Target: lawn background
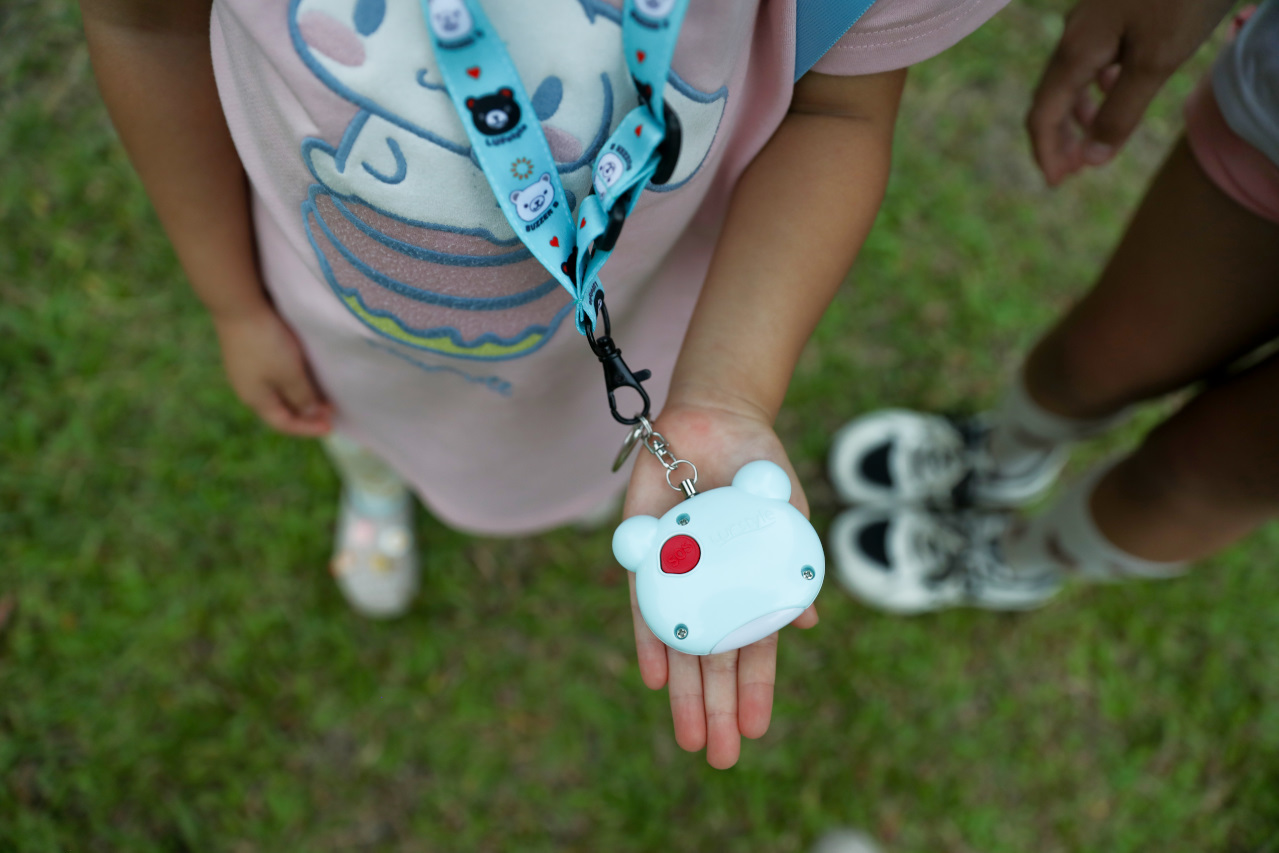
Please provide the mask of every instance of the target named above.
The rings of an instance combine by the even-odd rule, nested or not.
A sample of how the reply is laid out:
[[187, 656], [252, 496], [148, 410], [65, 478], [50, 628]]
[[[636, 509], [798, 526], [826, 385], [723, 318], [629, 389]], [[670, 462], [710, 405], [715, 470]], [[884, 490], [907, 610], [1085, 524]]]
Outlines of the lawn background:
[[[227, 391], [210, 325], [189, 291], [98, 103], [72, 2], [5, 0], [0, 4], [0, 733], [0, 851], [803, 851], [824, 829], [848, 823], [875, 832], [892, 852], [1279, 851], [1279, 605], [1273, 581], [1279, 534], [1273, 526], [1178, 582], [1070, 590], [1049, 609], [1023, 617], [959, 612], [918, 619], [885, 618], [849, 600], [833, 579], [821, 595], [821, 627], [783, 635], [774, 726], [729, 773], [674, 747], [665, 695], [644, 690], [634, 664], [622, 571], [610, 559], [608, 531], [503, 541], [467, 538], [422, 517], [425, 583], [415, 611], [395, 625], [370, 624], [349, 614], [325, 571], [336, 484], [317, 445], [272, 435]], [[820, 531], [839, 509], [822, 471], [829, 433], [850, 416], [887, 404], [966, 410], [988, 405], [1034, 334], [1091, 281], [1180, 123], [1178, 106], [1208, 55], [1173, 80], [1127, 151], [1114, 166], [1049, 193], [1033, 171], [1021, 125], [1032, 84], [1060, 29], [1062, 2], [1017, 2], [958, 48], [912, 72], [900, 121], [894, 178], [874, 235], [803, 357], [778, 427], [807, 485]], [[1073, 469], [1137, 438], [1158, 412], [1080, 456]]]

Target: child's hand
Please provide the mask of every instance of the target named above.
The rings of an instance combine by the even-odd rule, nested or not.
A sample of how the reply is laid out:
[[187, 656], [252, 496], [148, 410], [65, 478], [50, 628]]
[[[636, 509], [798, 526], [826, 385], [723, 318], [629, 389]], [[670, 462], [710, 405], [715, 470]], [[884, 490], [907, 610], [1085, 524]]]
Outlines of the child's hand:
[[[636, 603], [634, 574], [628, 572], [638, 657], [643, 682], [653, 690], [668, 684], [677, 743], [688, 752], [706, 748], [708, 763], [721, 770], [732, 766], [740, 757], [740, 736], [759, 738], [766, 732], [771, 718], [778, 634], [736, 651], [699, 657], [670, 650], [646, 627]], [[791, 502], [807, 515], [808, 504], [779, 439], [762, 414], [704, 406], [669, 405], [654, 426], [667, 438], [677, 456], [697, 464], [699, 492], [729, 484], [739, 467], [752, 460], [768, 459], [783, 467], [791, 476], [793, 487]], [[660, 516], [683, 497], [667, 485], [664, 469], [642, 447], [633, 451], [639, 455], [628, 490], [624, 516], [646, 514]], [[818, 623], [815, 607], [811, 607], [792, 624], [806, 628]]]
[[322, 436], [330, 431], [331, 408], [311, 376], [302, 349], [293, 333], [279, 316], [268, 307], [254, 312], [214, 318], [228, 379], [236, 394], [269, 425], [283, 433], [308, 437]]
[[[1145, 0], [1079, 0], [1067, 17], [1063, 34], [1040, 79], [1027, 120], [1035, 160], [1051, 186], [1088, 165], [1099, 166], [1110, 160], [1136, 127], [1150, 102], [1172, 73], [1194, 53], [1233, 4], [1233, 0], [1168, 0], [1156, 3]], [[1090, 90], [1094, 84], [1104, 93], [1101, 105], [1094, 105]]]

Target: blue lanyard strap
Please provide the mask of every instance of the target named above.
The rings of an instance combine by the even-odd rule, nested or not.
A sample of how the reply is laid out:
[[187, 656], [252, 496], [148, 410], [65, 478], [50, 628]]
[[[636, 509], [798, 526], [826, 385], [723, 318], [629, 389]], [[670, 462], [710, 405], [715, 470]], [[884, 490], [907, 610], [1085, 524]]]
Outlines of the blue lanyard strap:
[[857, 22], [876, 0], [796, 0], [796, 49], [794, 78], [796, 82], [816, 64]]
[[[630, 372], [611, 337], [599, 274], [614, 248], [625, 219], [634, 208], [645, 185], [668, 181], [680, 151], [679, 121], [664, 99], [664, 88], [689, 0], [624, 0], [622, 38], [627, 66], [639, 94], [640, 105], [625, 116], [601, 149], [593, 164], [591, 192], [579, 203], [576, 214], [571, 210], [550, 148], [509, 54], [477, 0], [421, 0], [443, 81], [472, 143], [472, 156], [485, 175], [508, 222], [526, 247], [574, 298], [577, 327], [603, 364], [612, 413], [621, 423], [632, 424], [649, 415], [649, 400], [641, 385], [649, 371]], [[641, 415], [629, 419], [618, 413], [613, 391], [623, 386], [639, 390], [645, 407]], [[603, 334], [597, 335], [596, 323], [603, 316]]]

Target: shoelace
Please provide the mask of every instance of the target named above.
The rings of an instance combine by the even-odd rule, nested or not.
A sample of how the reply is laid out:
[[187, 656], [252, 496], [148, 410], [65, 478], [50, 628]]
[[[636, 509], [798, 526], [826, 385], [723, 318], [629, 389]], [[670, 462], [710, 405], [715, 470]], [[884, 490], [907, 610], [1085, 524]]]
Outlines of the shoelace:
[[974, 504], [973, 492], [976, 481], [991, 474], [993, 467], [988, 445], [989, 428], [973, 418], [965, 418], [949, 415], [945, 417], [958, 437], [958, 444], [954, 452], [957, 459], [956, 465], [960, 472], [950, 482], [951, 505], [959, 509], [971, 508]]
[[912, 545], [918, 554], [938, 567], [924, 579], [932, 587], [959, 580], [968, 595], [974, 595], [984, 583], [1005, 571], [1002, 561], [998, 558], [995, 531], [991, 519], [974, 514], [963, 513], [947, 520], [935, 519], [933, 527], [917, 532]]
[[912, 476], [917, 480], [928, 483], [945, 482], [948, 486], [956, 480], [956, 474], [964, 467], [963, 450], [958, 447], [928, 447], [913, 448], [909, 463]]
[[913, 448], [909, 456], [909, 469], [913, 478], [932, 487], [939, 483], [945, 484], [945, 488], [950, 488], [964, 476], [967, 466], [965, 441], [956, 437], [951, 431], [930, 425], [926, 431], [925, 442]]

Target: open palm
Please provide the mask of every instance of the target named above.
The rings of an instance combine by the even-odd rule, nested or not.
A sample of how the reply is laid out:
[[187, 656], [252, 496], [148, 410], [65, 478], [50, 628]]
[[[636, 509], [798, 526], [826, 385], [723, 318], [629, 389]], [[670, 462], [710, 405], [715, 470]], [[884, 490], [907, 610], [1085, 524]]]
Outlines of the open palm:
[[[770, 723], [774, 689], [778, 635], [774, 634], [739, 650], [704, 656], [690, 656], [666, 647], [647, 627], [636, 604], [634, 575], [628, 572], [639, 665], [644, 683], [654, 690], [668, 684], [677, 744], [687, 751], [707, 750], [707, 762], [720, 770], [735, 765], [740, 753], [740, 737], [761, 738]], [[699, 491], [728, 485], [736, 471], [747, 462], [765, 458], [786, 469], [792, 481], [791, 503], [807, 516], [807, 501], [784, 450], [772, 427], [760, 417], [713, 407], [680, 406], [667, 408], [654, 426], [669, 440], [676, 455], [697, 465]], [[663, 468], [649, 453], [640, 452], [628, 489], [624, 516], [645, 514], [659, 517], [679, 501], [682, 495], [668, 486]], [[817, 623], [816, 607], [810, 607], [792, 624], [807, 628]], [[682, 466], [677, 476], [689, 472]]]

